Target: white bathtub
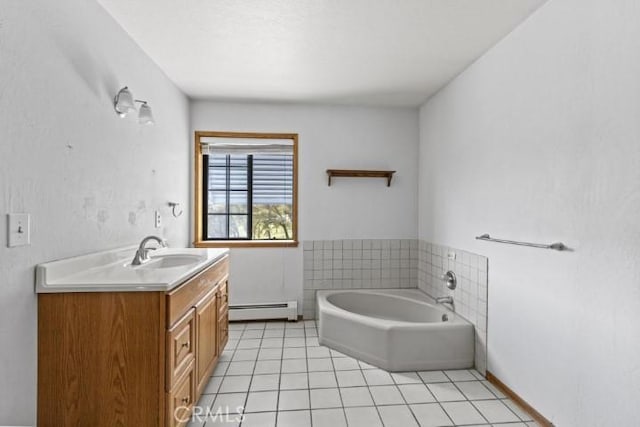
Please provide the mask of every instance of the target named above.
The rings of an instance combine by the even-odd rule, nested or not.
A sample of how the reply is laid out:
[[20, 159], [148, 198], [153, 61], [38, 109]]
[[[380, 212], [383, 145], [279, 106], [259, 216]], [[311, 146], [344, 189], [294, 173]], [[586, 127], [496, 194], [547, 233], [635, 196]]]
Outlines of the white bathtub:
[[447, 309], [437, 304], [422, 291], [411, 289], [377, 289], [373, 290], [325, 290], [317, 292], [317, 310], [319, 322], [319, 343], [388, 371], [407, 371], [472, 368], [474, 362], [474, 325]]

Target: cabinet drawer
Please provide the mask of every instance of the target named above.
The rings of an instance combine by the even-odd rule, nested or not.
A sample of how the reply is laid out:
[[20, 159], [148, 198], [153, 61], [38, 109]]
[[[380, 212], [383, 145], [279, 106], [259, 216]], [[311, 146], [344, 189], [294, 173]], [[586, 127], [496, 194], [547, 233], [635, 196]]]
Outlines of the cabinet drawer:
[[187, 425], [190, 420], [190, 416], [192, 411], [195, 399], [194, 393], [195, 389], [195, 377], [194, 362], [192, 361], [187, 370], [181, 377], [179, 377], [175, 386], [171, 391], [167, 393], [167, 425], [173, 427], [182, 427]]
[[216, 286], [222, 279], [228, 275], [228, 255], [224, 257], [205, 270], [198, 274], [167, 294], [167, 326], [169, 327], [175, 323], [182, 315]]
[[178, 380], [188, 369], [195, 356], [195, 335], [196, 331], [195, 324], [195, 309], [190, 309], [184, 317], [177, 322], [172, 328], [167, 331], [167, 384], [166, 386], [167, 390], [172, 390]]

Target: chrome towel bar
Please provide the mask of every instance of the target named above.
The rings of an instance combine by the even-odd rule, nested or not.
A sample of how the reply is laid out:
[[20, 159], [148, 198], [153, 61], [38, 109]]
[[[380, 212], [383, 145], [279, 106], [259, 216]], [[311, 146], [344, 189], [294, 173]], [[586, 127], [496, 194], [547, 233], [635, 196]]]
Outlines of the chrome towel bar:
[[539, 248], [546, 249], [550, 249], [560, 251], [568, 251], [572, 250], [564, 244], [560, 242], [549, 244], [541, 244], [525, 242], [516, 241], [500, 239], [493, 238], [488, 234], [484, 234], [476, 237], [476, 240], [481, 240], [499, 243], [509, 244], [523, 246]]

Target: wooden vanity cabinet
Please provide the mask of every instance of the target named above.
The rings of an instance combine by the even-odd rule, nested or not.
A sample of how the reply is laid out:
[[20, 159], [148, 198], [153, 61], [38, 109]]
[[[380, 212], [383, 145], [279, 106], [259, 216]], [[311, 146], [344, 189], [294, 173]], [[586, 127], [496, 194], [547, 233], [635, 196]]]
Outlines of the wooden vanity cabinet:
[[228, 338], [228, 256], [224, 257], [169, 292], [114, 292], [38, 293], [38, 426], [92, 426], [181, 427], [187, 424], [194, 406], [205, 388]]

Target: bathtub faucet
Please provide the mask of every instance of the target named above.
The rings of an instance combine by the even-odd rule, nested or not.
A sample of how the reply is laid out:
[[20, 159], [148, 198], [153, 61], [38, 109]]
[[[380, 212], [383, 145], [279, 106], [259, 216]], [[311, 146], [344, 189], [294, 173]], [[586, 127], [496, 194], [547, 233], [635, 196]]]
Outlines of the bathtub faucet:
[[452, 304], [454, 303], [453, 298], [452, 296], [446, 296], [442, 297], [437, 297], [435, 300], [437, 304]]

